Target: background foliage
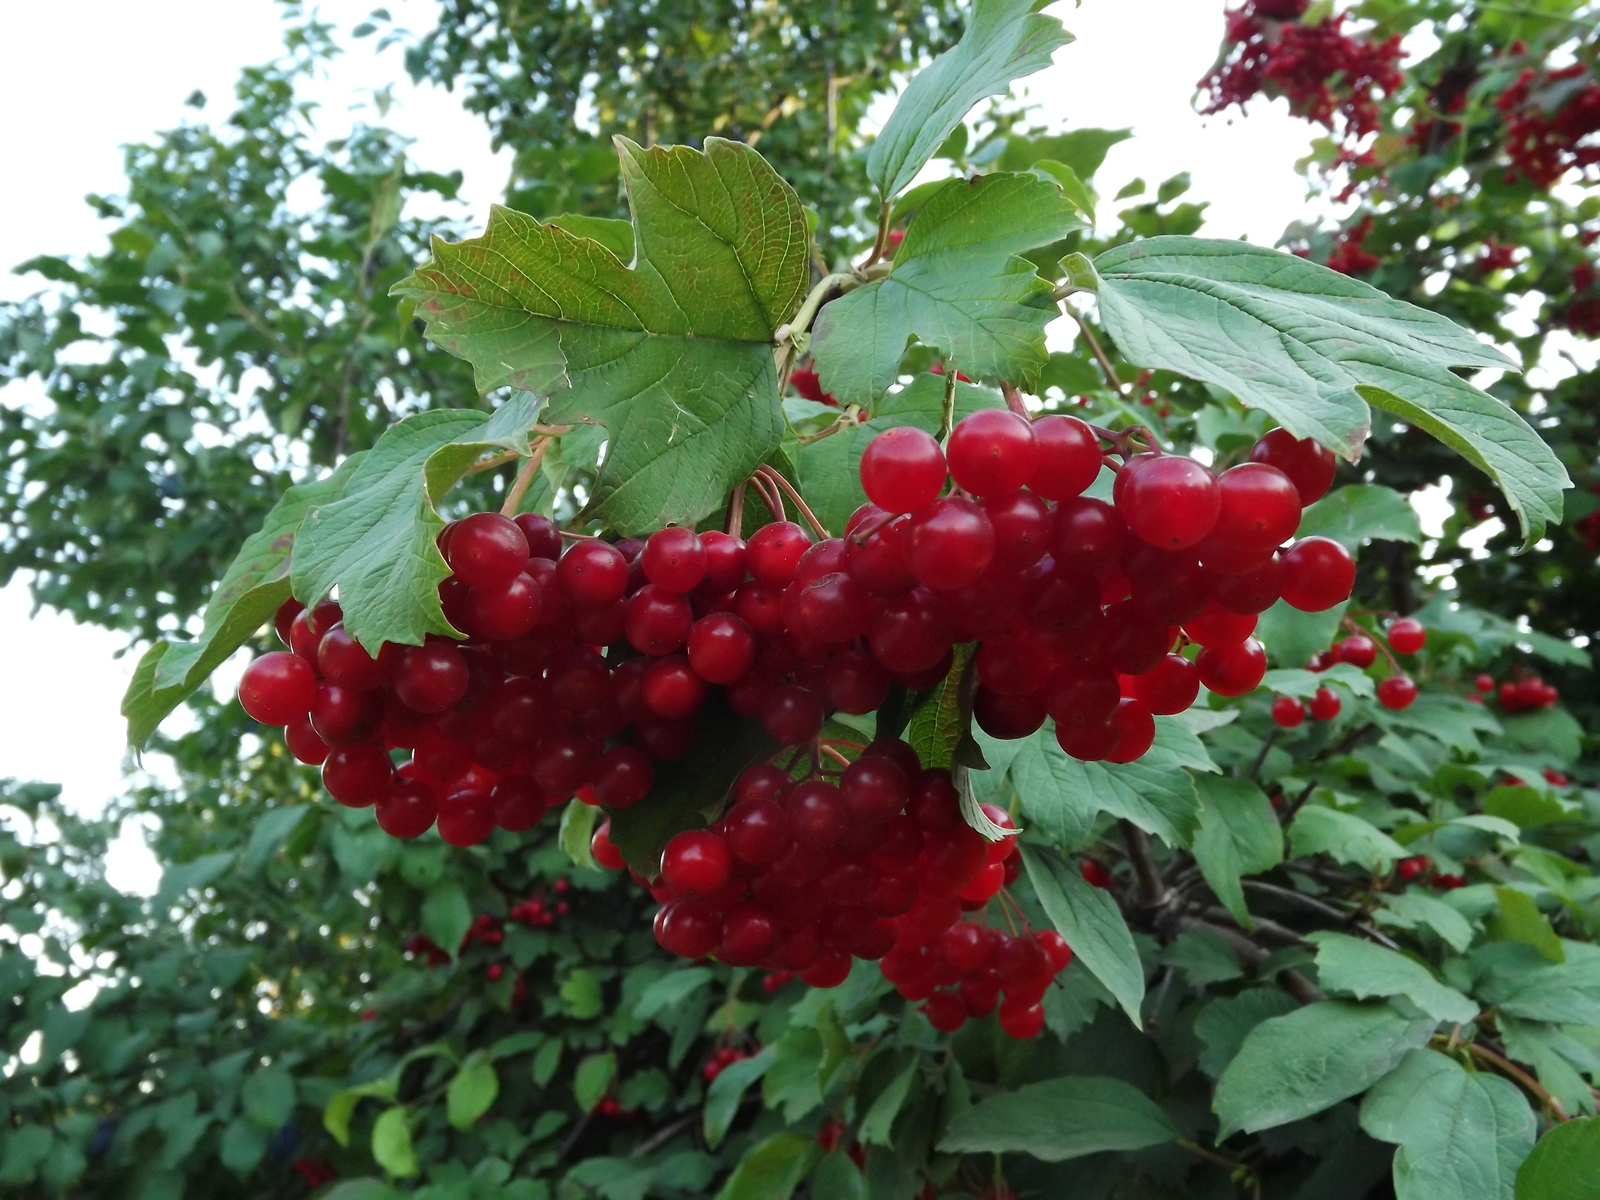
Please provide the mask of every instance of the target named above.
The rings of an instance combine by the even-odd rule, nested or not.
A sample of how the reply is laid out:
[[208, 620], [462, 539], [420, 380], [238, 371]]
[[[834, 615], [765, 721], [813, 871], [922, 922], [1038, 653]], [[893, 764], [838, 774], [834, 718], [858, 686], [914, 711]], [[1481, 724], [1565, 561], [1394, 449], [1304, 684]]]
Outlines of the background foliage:
[[[1301, 671], [1339, 626], [1269, 613], [1270, 689], [1168, 725], [1157, 758], [1115, 771], [1065, 760], [1049, 737], [987, 746], [986, 785], [1067, 861], [1038, 856], [1017, 896], [1035, 924], [1116, 917], [1052, 989], [1043, 1039], [1018, 1045], [981, 1021], [946, 1040], [866, 968], [833, 993], [662, 957], [637, 888], [571, 861], [552, 827], [457, 852], [432, 839], [404, 847], [319, 797], [314, 779], [233, 705], [195, 693], [193, 732], [160, 741], [179, 783], [130, 791], [97, 823], [72, 818], [42, 784], [8, 786], [0, 970], [7, 1063], [0, 1185], [18, 1194], [339, 1196], [542, 1197], [954, 1195], [1409, 1197], [1504, 1195], [1538, 1132], [1519, 1197], [1567, 1195], [1563, 1164], [1593, 1162], [1600, 1022], [1593, 723], [1598, 702], [1582, 639], [1600, 636], [1595, 597], [1596, 373], [1559, 366], [1564, 339], [1593, 336], [1595, 169], [1575, 137], [1558, 182], [1517, 138], [1576, 125], [1595, 83], [1592, 8], [1566, 0], [1523, 6], [1365, 1], [1329, 20], [1329, 7], [1256, 0], [1234, 19], [1224, 58], [1318, 45], [1255, 80], [1325, 128], [1306, 167], [1311, 185], [1350, 211], [1341, 225], [1289, 230], [1285, 244], [1485, 333], [1536, 369], [1491, 389], [1538, 425], [1577, 482], [1563, 522], [1523, 555], [1491, 484], [1426, 436], [1386, 419], [1314, 519], [1362, 550], [1354, 623], [1416, 610], [1433, 632], [1411, 668], [1426, 694], [1399, 715], [1375, 706], [1368, 674]], [[48, 404], [0, 408], [0, 562], [50, 604], [142, 639], [194, 624], [208, 588], [285, 485], [370, 444], [394, 419], [432, 407], [486, 407], [465, 364], [429, 344], [388, 289], [427, 257], [428, 233], [468, 233], [404, 217], [413, 196], [452, 196], [458, 180], [412, 170], [397, 133], [375, 127], [323, 146], [296, 97], [297, 81], [334, 47], [330, 31], [291, 11], [285, 58], [241, 78], [238, 114], [216, 127], [194, 122], [128, 152], [126, 194], [94, 201], [114, 229], [104, 257], [28, 263], [48, 284], [36, 299], [0, 311], [0, 377], [42, 379]], [[507, 202], [529, 215], [623, 216], [610, 135], [693, 144], [713, 132], [753, 143], [818, 216], [819, 274], [872, 241], [862, 117], [870, 97], [955, 38], [958, 6], [705, 4], [592, 6], [453, 2], [407, 52], [412, 74], [454, 85], [518, 156]], [[1181, 178], [1106, 202], [1087, 190], [1116, 133], [1030, 129], [1026, 114], [984, 111], [940, 150], [951, 172], [1069, 168], [1111, 232], [1066, 231], [1035, 264], [1203, 225]], [[1138, 372], [1108, 339], [1104, 365], [1079, 346], [1042, 364], [1039, 395], [1110, 424], [1143, 420], [1173, 443], [1238, 457], [1267, 423], [1221, 392], [1165, 372]], [[128, 813], [156, 817], [162, 889], [149, 901], [119, 894], [102, 877], [107, 834]], [[1533, 671], [1560, 685], [1562, 705], [1523, 715], [1474, 703], [1473, 677]], [[1337, 676], [1345, 708], [1339, 720], [1280, 732], [1266, 715], [1272, 691], [1302, 695]], [[1356, 96], [1346, 67], [1395, 35], [1431, 47]], [[1424, 539], [1402, 494], [1449, 475], [1454, 508], [1443, 537]], [[592, 466], [593, 447], [575, 444], [546, 463], [547, 504]], [[287, 187], [308, 173], [323, 183], [317, 209], [293, 212]], [[87, 1008], [60, 1002], [84, 979], [100, 986]], [[1081, 882], [1085, 862], [1110, 871], [1108, 890]], [[1133, 869], [1152, 835], [1157, 879]], [[1403, 880], [1395, 864], [1425, 854], [1429, 868]], [[506, 486], [476, 475], [462, 502]], [[705, 1071], [717, 1049], [748, 1056]]]

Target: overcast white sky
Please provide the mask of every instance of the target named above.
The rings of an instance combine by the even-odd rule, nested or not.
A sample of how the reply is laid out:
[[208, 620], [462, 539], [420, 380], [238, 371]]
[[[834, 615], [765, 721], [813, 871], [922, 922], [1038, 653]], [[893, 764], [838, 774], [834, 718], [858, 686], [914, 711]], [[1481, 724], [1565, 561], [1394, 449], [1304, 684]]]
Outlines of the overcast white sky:
[[[238, 70], [276, 56], [280, 42], [279, 6], [271, 0], [55, 0], [44, 4], [0, 3], [0, 112], [0, 162], [7, 163], [7, 186], [0, 190], [0, 272], [37, 254], [83, 255], [103, 247], [106, 231], [81, 201], [85, 193], [120, 191], [122, 146], [197, 115], [182, 103], [197, 88], [211, 100], [200, 118], [215, 121], [227, 114]], [[1062, 2], [1055, 9], [1079, 40], [1057, 52], [1055, 66], [1023, 85], [1045, 120], [1063, 127], [1132, 127], [1136, 138], [1113, 149], [1099, 180], [1107, 198], [1136, 175], [1153, 184], [1186, 169], [1194, 176], [1193, 198], [1211, 201], [1207, 233], [1271, 244], [1305, 209], [1305, 187], [1292, 165], [1305, 151], [1310, 133], [1279, 106], [1258, 105], [1248, 120], [1197, 117], [1191, 107], [1194, 81], [1209, 67], [1221, 36], [1223, 0], [1084, 0], [1081, 9]], [[6, 687], [0, 690], [0, 776], [60, 782], [75, 809], [97, 812], [119, 789], [125, 761], [119, 699], [137, 654], [116, 658], [126, 639], [46, 611], [30, 619], [31, 601], [21, 581], [0, 591]], [[408, 85], [395, 48], [378, 59], [369, 41], [355, 43], [314, 89], [328, 136], [337, 136], [383, 84], [394, 83], [396, 104], [385, 121], [416, 139], [412, 156], [426, 168], [464, 170], [469, 211], [483, 216], [505, 182], [509, 157], [490, 153], [487, 132], [445, 92]], [[436, 0], [386, 0], [398, 25], [420, 31], [430, 26]], [[346, 31], [367, 14], [371, 0], [328, 0], [319, 6], [323, 17]], [[0, 297], [18, 298], [39, 288], [40, 279], [0, 273]], [[120, 847], [118, 875], [131, 883], [148, 880], [130, 846]]]

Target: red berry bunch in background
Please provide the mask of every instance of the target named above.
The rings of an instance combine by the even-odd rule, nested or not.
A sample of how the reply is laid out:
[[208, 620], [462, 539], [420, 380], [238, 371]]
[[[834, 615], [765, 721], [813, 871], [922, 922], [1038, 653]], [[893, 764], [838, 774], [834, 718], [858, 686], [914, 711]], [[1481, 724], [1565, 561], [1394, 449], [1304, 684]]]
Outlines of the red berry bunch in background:
[[1200, 83], [1203, 114], [1214, 114], [1262, 93], [1286, 96], [1293, 114], [1321, 124], [1340, 137], [1349, 153], [1380, 125], [1379, 101], [1402, 85], [1400, 36], [1378, 41], [1346, 30], [1344, 13], [1309, 24], [1300, 21], [1310, 4], [1304, 0], [1250, 0], [1242, 7], [1228, 13], [1223, 58]]
[[[1409, 707], [1417, 699], [1418, 689], [1414, 681], [1400, 669], [1393, 656], [1418, 654], [1426, 644], [1427, 629], [1415, 618], [1400, 618], [1390, 623], [1386, 635], [1388, 647], [1385, 657], [1392, 674], [1378, 684], [1377, 696], [1381, 705], [1394, 711]], [[1347, 663], [1364, 671], [1376, 663], [1380, 650], [1379, 644], [1347, 619], [1346, 627], [1356, 631], [1315, 656], [1309, 666], [1312, 671], [1324, 671], [1337, 663]], [[1336, 696], [1330, 712], [1336, 716], [1339, 710]]]
[[1516, 677], [1507, 679], [1498, 684], [1495, 693], [1501, 709], [1509, 714], [1548, 708], [1557, 703], [1560, 695], [1558, 689], [1542, 680], [1537, 674], [1520, 674]]
[[1507, 183], [1515, 182], [1519, 174], [1539, 188], [1551, 188], [1572, 170], [1600, 166], [1600, 147], [1592, 136], [1600, 132], [1600, 82], [1595, 81], [1588, 66], [1579, 63], [1551, 71], [1524, 70], [1515, 82], [1494, 101], [1504, 116], [1506, 150], [1513, 166], [1506, 174]]
[[713, 1081], [729, 1066], [736, 1062], [744, 1060], [750, 1057], [749, 1051], [727, 1045], [716, 1049], [701, 1068], [702, 1078], [708, 1083]]

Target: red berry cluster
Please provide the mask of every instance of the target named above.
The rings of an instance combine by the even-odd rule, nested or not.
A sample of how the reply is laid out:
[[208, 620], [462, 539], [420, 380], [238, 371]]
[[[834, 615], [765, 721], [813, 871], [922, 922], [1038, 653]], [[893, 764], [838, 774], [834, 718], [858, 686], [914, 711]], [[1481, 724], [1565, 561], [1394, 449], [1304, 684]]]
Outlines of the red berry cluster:
[[708, 1083], [713, 1081], [729, 1066], [736, 1062], [750, 1058], [749, 1051], [734, 1047], [724, 1046], [716, 1049], [701, 1068], [702, 1078]]
[[1398, 34], [1378, 43], [1361, 34], [1344, 31], [1345, 14], [1336, 14], [1310, 25], [1299, 21], [1309, 5], [1307, 0], [1249, 0], [1243, 7], [1228, 13], [1225, 38], [1228, 48], [1221, 62], [1198, 84], [1203, 96], [1202, 113], [1213, 114], [1265, 92], [1287, 97], [1293, 114], [1321, 124], [1342, 137], [1348, 148], [1380, 127], [1379, 101], [1402, 85], [1404, 78], [1398, 66], [1402, 53]]
[[[1580, 62], [1557, 70], [1542, 72], [1529, 68], [1494, 102], [1504, 115], [1506, 148], [1513, 167], [1506, 172], [1506, 182], [1514, 183], [1519, 173], [1539, 188], [1551, 188], [1573, 169], [1600, 166], [1600, 147], [1592, 136], [1600, 132], [1600, 83], [1592, 79], [1591, 68]], [[1574, 82], [1589, 77], [1581, 86]]]
[[1364, 274], [1376, 269], [1381, 263], [1380, 257], [1365, 249], [1365, 242], [1372, 232], [1374, 221], [1371, 216], [1366, 216], [1344, 228], [1336, 235], [1325, 264], [1329, 268], [1351, 276]]
[[1410, 882], [1424, 878], [1438, 890], [1447, 891], [1466, 886], [1466, 880], [1463, 876], [1438, 872], [1430, 857], [1418, 855], [1401, 859], [1396, 865], [1396, 878], [1401, 882]]
[[[1393, 655], [1413, 655], [1420, 652], [1426, 644], [1427, 629], [1414, 618], [1400, 618], [1390, 624], [1386, 633], [1388, 647], [1385, 656], [1393, 673], [1378, 684], [1377, 693], [1380, 704], [1392, 710], [1401, 710], [1410, 706], [1418, 696], [1419, 691], [1414, 681], [1401, 671]], [[1347, 663], [1363, 670], [1373, 666], [1379, 655], [1379, 644], [1364, 633], [1351, 634], [1316, 656], [1309, 665], [1312, 671], [1324, 671], [1337, 663]], [[1339, 707], [1335, 696], [1331, 715], [1337, 715]]]
[[1338, 716], [1342, 708], [1340, 697], [1330, 688], [1320, 686], [1309, 703], [1294, 697], [1281, 695], [1274, 698], [1271, 708], [1271, 717], [1278, 726], [1288, 729], [1300, 726], [1309, 716], [1312, 720], [1327, 722]]
[[293, 1161], [292, 1168], [300, 1175], [307, 1187], [314, 1191], [321, 1188], [339, 1178], [339, 1173], [328, 1161], [317, 1159], [300, 1158]]
[[1504, 680], [1496, 688], [1496, 698], [1502, 710], [1509, 714], [1548, 708], [1554, 705], [1561, 698], [1558, 689], [1542, 680], [1537, 674], [1521, 673], [1517, 677]]

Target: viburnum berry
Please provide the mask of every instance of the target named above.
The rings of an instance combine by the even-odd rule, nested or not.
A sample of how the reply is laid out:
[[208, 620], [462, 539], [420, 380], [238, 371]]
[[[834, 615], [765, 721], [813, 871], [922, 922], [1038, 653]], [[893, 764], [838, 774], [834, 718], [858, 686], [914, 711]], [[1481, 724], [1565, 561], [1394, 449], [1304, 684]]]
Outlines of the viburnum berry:
[[553, 562], [559, 558], [561, 549], [560, 529], [550, 517], [533, 513], [523, 513], [513, 517], [514, 522], [523, 534], [527, 545], [529, 558], [545, 559]]
[[577, 542], [566, 551], [557, 564], [557, 576], [563, 593], [573, 606], [580, 608], [601, 608], [623, 599], [627, 588], [628, 563], [621, 553], [608, 543], [594, 539], [586, 539]]
[[1494, 692], [1496, 685], [1492, 676], [1486, 673], [1480, 673], [1474, 679], [1474, 689], [1481, 694], [1488, 694]]
[[1400, 880], [1408, 882], [1427, 874], [1432, 866], [1431, 860], [1426, 856], [1411, 856], [1400, 860], [1396, 866], [1396, 873]]
[[951, 590], [972, 582], [982, 575], [994, 554], [995, 542], [994, 530], [982, 508], [972, 501], [957, 496], [938, 500], [917, 511], [907, 528], [903, 544], [907, 565], [919, 581], [933, 589]]
[[686, 646], [695, 620], [688, 600], [681, 594], [650, 584], [639, 589], [627, 600], [624, 621], [624, 626], [628, 642], [642, 654], [658, 657], [674, 653]]
[[419, 780], [396, 777], [392, 779], [383, 795], [376, 799], [375, 815], [378, 826], [390, 836], [403, 839], [412, 839], [420, 836], [433, 827], [437, 814], [437, 800], [431, 787]]
[[1034, 421], [1033, 430], [1039, 453], [1038, 465], [1028, 484], [1032, 491], [1049, 500], [1062, 501], [1078, 496], [1096, 480], [1102, 467], [1102, 454], [1099, 439], [1088, 424], [1075, 417], [1051, 414]]
[[394, 692], [403, 704], [418, 713], [439, 713], [454, 706], [465, 694], [470, 681], [469, 671], [460, 651], [453, 645], [443, 642], [432, 642], [420, 647], [408, 647], [402, 650], [398, 658], [393, 679]]
[[700, 618], [691, 628], [687, 644], [688, 661], [699, 677], [712, 684], [729, 683], [748, 672], [755, 657], [755, 637], [748, 624], [738, 615], [728, 612], [715, 612]]
[[812, 545], [811, 538], [801, 526], [792, 522], [782, 521], [764, 526], [751, 536], [746, 547], [747, 568], [757, 582], [778, 587], [785, 587], [792, 581], [801, 558]]
[[1309, 711], [1312, 718], [1318, 721], [1329, 721], [1337, 717], [1341, 711], [1342, 703], [1338, 694], [1326, 687], [1320, 687], [1309, 704]]
[[1253, 634], [1258, 623], [1258, 616], [1254, 614], [1240, 614], [1228, 610], [1212, 599], [1198, 616], [1182, 624], [1183, 633], [1192, 641], [1202, 646], [1221, 646], [1241, 643]]
[[1201, 682], [1214, 693], [1228, 697], [1244, 695], [1260, 685], [1266, 671], [1266, 654], [1260, 643], [1252, 638], [1236, 646], [1208, 647], [1202, 650], [1196, 660]]
[[816, 737], [820, 732], [826, 715], [820, 698], [810, 690], [797, 684], [782, 684], [774, 690], [764, 706], [761, 716], [764, 727], [775, 740], [787, 745], [797, 745]]
[[525, 567], [529, 558], [529, 547], [522, 529], [511, 519], [499, 513], [475, 513], [448, 527], [445, 556], [455, 577], [471, 587], [500, 588], [510, 583]]
[[1307, 706], [1298, 699], [1288, 696], [1277, 696], [1271, 705], [1271, 715], [1274, 722], [1281, 728], [1291, 729], [1300, 726], [1307, 717]]
[[1025, 418], [1006, 409], [985, 409], [971, 414], [956, 423], [951, 432], [945, 451], [949, 475], [959, 487], [977, 496], [994, 496], [1014, 492], [1026, 484], [1036, 471], [1040, 460], [1040, 451], [1032, 424]]
[[914, 512], [933, 502], [945, 487], [948, 472], [944, 453], [930, 434], [913, 426], [896, 426], [873, 437], [862, 454], [859, 471], [863, 489], [872, 502], [889, 514]]
[[1283, 556], [1281, 598], [1292, 607], [1305, 612], [1322, 612], [1349, 598], [1354, 586], [1356, 566], [1353, 558], [1340, 542], [1321, 536], [1310, 536], [1297, 541]]
[[1372, 639], [1364, 635], [1356, 634], [1343, 639], [1334, 648], [1333, 661], [1347, 663], [1364, 670], [1375, 663], [1377, 656], [1377, 645]]
[[1414, 681], [1403, 675], [1395, 675], [1378, 683], [1377, 697], [1381, 705], [1391, 710], [1401, 710], [1410, 706], [1417, 699], [1418, 689]]
[[462, 847], [476, 845], [487, 839], [495, 828], [495, 808], [487, 793], [472, 788], [453, 793], [440, 801], [437, 822], [440, 837], [451, 846]]
[[1168, 654], [1150, 671], [1128, 678], [1127, 683], [1131, 694], [1155, 715], [1173, 715], [1186, 711], [1194, 702], [1198, 695], [1200, 680], [1198, 669], [1194, 662], [1179, 654]]
[[1425, 645], [1427, 632], [1422, 623], [1412, 618], [1402, 618], [1392, 623], [1387, 630], [1388, 643], [1395, 653], [1409, 655], [1420, 652]]
[[1280, 599], [1283, 585], [1284, 560], [1282, 554], [1274, 554], [1258, 569], [1245, 574], [1217, 578], [1212, 588], [1212, 598], [1219, 607], [1235, 615], [1248, 616], [1264, 612]]
[[694, 830], [677, 834], [666, 844], [661, 857], [660, 874], [663, 881], [679, 898], [689, 900], [703, 899], [719, 892], [726, 886], [731, 876], [732, 859], [724, 838], [705, 830]]
[[1151, 748], [1155, 735], [1155, 724], [1150, 710], [1138, 701], [1131, 699], [1121, 699], [1114, 714], [1113, 722], [1118, 732], [1118, 741], [1113, 750], [1104, 756], [1106, 761], [1114, 763], [1130, 763], [1141, 757]]
[[315, 669], [303, 658], [287, 651], [273, 651], [256, 658], [246, 668], [241, 678], [239, 697], [241, 705], [252, 718], [266, 725], [284, 725], [306, 716], [317, 699], [317, 679]]
[[1333, 481], [1337, 464], [1334, 454], [1311, 439], [1297, 439], [1282, 428], [1270, 431], [1255, 443], [1250, 454], [1251, 461], [1274, 467], [1288, 477], [1295, 487], [1302, 507], [1308, 506], [1326, 494]]
[[1260, 568], [1277, 547], [1293, 535], [1300, 521], [1301, 508], [1295, 486], [1283, 472], [1267, 464], [1249, 462], [1229, 469], [1216, 479], [1220, 506], [1214, 528], [1196, 547], [1205, 566], [1224, 575], [1247, 574]]
[[1134, 456], [1119, 473], [1114, 491], [1116, 509], [1134, 535], [1152, 545], [1167, 549], [1181, 549], [1198, 544], [1215, 527], [1222, 502], [1217, 480], [1203, 464], [1181, 455], [1150, 454]]
[[703, 581], [706, 571], [706, 553], [700, 537], [691, 529], [673, 526], [655, 532], [647, 540], [641, 556], [642, 570], [651, 583], [669, 592], [688, 593]]
[[1023, 1004], [1008, 997], [1001, 1001], [999, 1008], [999, 1023], [1003, 1031], [1013, 1038], [1020, 1040], [1027, 1040], [1037, 1036], [1044, 1029], [1045, 1013], [1040, 1003]]

